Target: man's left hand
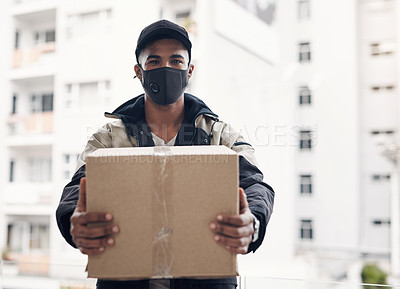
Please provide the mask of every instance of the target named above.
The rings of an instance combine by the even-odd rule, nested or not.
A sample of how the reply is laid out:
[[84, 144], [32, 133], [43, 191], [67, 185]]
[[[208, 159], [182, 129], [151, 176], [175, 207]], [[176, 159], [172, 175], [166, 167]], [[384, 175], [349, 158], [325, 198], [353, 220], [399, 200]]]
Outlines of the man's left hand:
[[236, 254], [246, 254], [248, 250], [248, 246], [252, 241], [254, 230], [253, 222], [254, 220], [248, 205], [247, 199], [243, 189], [239, 187], [240, 210], [239, 215], [229, 215], [221, 214], [217, 216], [217, 221], [210, 223], [210, 229], [215, 233], [214, 240], [218, 243], [226, 247], [226, 249]]

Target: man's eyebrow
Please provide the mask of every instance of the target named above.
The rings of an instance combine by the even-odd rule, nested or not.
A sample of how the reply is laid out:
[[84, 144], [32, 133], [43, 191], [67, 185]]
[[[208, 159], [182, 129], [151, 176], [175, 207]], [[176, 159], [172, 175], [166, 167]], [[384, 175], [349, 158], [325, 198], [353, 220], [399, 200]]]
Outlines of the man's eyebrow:
[[174, 54], [169, 57], [171, 58], [180, 58], [184, 59], [184, 57], [182, 55], [178, 54]]
[[145, 59], [147, 60], [151, 58], [161, 59], [162, 58], [158, 55], [150, 55]]

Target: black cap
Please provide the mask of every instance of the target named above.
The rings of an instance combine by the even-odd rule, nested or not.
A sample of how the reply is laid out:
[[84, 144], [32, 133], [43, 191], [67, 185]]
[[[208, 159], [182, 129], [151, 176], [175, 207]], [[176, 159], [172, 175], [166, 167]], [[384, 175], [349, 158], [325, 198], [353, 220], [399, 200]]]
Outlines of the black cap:
[[181, 42], [188, 51], [189, 57], [189, 63], [191, 59], [191, 49], [192, 45], [187, 32], [184, 28], [170, 21], [166, 20], [159, 20], [145, 27], [141, 32], [137, 42], [137, 46], [135, 51], [137, 63], [139, 63], [138, 58], [141, 51], [151, 42], [155, 40], [166, 38], [170, 38], [175, 39]]

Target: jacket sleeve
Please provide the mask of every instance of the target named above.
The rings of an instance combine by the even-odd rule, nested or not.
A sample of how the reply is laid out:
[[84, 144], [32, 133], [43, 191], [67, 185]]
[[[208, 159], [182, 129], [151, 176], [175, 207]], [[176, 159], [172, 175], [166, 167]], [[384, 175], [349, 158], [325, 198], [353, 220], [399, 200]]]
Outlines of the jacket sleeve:
[[79, 197], [79, 193], [80, 179], [85, 176], [85, 165], [83, 165], [74, 175], [71, 181], [65, 187], [63, 191], [59, 205], [56, 212], [56, 217], [58, 226], [61, 233], [68, 243], [72, 246], [76, 248], [76, 246], [72, 240], [72, 237], [70, 233], [70, 219], [76, 206]]
[[251, 243], [248, 249], [248, 252], [255, 252], [259, 247], [263, 241], [266, 232], [266, 228], [271, 216], [273, 209], [275, 193], [271, 186], [270, 186], [263, 181], [263, 175], [257, 166], [257, 162], [254, 155], [254, 148], [238, 133], [230, 126], [226, 124], [222, 124], [223, 126], [221, 134], [221, 144], [228, 146], [239, 154], [239, 185], [244, 189], [251, 212], [260, 222], [259, 235], [257, 240]]
[[106, 125], [90, 137], [84, 150], [81, 154], [78, 160], [78, 168], [71, 181], [64, 188], [56, 213], [57, 224], [62, 235], [71, 246], [76, 247], [72, 239], [70, 232], [70, 219], [76, 206], [79, 196], [80, 179], [86, 175], [85, 170], [85, 159], [88, 154], [100, 148], [112, 147], [111, 138], [112, 140], [111, 133], [107, 125]]
[[263, 182], [263, 175], [257, 167], [253, 165], [243, 156], [239, 156], [239, 180], [240, 186], [244, 189], [251, 212], [260, 222], [259, 234], [258, 239], [250, 244], [248, 252], [255, 252], [263, 241], [266, 232], [266, 228], [272, 214], [274, 202], [274, 196], [275, 194], [272, 188], [267, 184]]

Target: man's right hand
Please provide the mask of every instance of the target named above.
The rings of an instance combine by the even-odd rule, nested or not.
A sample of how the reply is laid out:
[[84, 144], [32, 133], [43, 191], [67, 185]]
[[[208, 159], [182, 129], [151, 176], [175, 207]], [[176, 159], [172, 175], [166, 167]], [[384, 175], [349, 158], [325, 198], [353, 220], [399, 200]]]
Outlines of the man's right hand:
[[119, 232], [118, 226], [112, 224], [96, 227], [90, 227], [87, 225], [91, 223], [108, 222], [112, 221], [112, 215], [108, 213], [86, 212], [86, 179], [82, 178], [80, 182], [80, 192], [78, 202], [75, 210], [70, 218], [71, 226], [70, 232], [74, 243], [82, 253], [89, 256], [98, 254], [104, 251], [107, 246], [113, 246], [115, 243], [115, 239], [111, 236]]

